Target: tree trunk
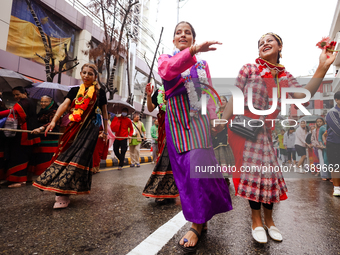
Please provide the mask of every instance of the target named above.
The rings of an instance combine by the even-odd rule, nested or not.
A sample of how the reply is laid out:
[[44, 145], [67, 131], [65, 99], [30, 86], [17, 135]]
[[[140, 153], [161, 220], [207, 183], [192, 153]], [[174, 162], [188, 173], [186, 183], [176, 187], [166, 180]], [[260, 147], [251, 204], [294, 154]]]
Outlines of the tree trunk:
[[125, 13], [121, 28], [118, 42], [114, 58], [114, 63], [111, 72], [109, 80], [108, 86], [110, 89], [110, 99], [114, 99], [113, 98], [114, 93], [118, 91], [117, 88], [113, 88], [113, 83], [116, 69], [117, 61], [118, 63], [117, 59], [119, 59], [119, 52], [125, 25], [126, 21], [127, 18], [131, 9], [135, 4], [139, 3], [138, 0], [137, 1], [129, 5]]
[[53, 80], [51, 76], [51, 71], [50, 60], [52, 56], [52, 52], [47, 43], [47, 42], [44, 31], [43, 30], [40, 22], [35, 12], [32, 7], [31, 2], [30, 0], [26, 0], [26, 2], [32, 15], [38, 29], [40, 33], [42, 41], [43, 42], [46, 54], [45, 58], [37, 54], [40, 58], [42, 58], [45, 64], [46, 79], [48, 82], [52, 82]]

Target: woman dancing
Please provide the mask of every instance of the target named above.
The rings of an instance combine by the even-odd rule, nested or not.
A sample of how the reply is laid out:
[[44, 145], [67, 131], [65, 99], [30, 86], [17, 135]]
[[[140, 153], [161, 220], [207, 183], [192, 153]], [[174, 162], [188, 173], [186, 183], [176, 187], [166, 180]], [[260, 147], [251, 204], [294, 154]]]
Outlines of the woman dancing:
[[56, 123], [70, 105], [70, 121], [64, 134], [61, 138], [57, 151], [52, 160], [53, 162], [45, 172], [39, 176], [37, 180], [32, 185], [46, 191], [56, 192], [56, 201], [53, 208], [66, 208], [70, 202], [69, 195], [74, 194], [89, 194], [91, 189], [92, 173], [93, 169], [92, 162], [92, 157], [98, 138], [101, 119], [99, 114], [103, 114], [104, 126], [103, 138], [106, 142], [107, 132], [107, 100], [104, 90], [100, 88], [96, 81], [98, 73], [96, 66], [92, 64], [83, 64], [80, 74], [83, 82], [79, 87], [75, 87], [70, 90], [64, 102], [58, 108], [57, 112], [45, 131], [45, 135], [55, 127]]
[[[216, 41], [206, 42], [195, 46], [195, 31], [189, 22], [180, 22], [175, 29], [173, 41], [176, 48], [172, 55], [162, 54], [158, 61], [158, 72], [163, 81], [167, 103], [165, 121], [165, 128], [167, 140], [167, 147], [173, 174], [179, 191], [184, 217], [193, 224], [190, 229], [178, 243], [179, 247], [187, 252], [195, 251], [203, 228], [203, 224], [210, 220], [216, 214], [225, 212], [232, 209], [228, 187], [221, 173], [211, 174], [203, 171], [209, 166], [218, 166], [211, 143], [210, 126], [210, 121], [217, 118], [215, 105], [212, 98], [208, 98], [208, 115], [200, 115], [201, 100], [206, 90], [212, 86], [210, 79], [210, 72], [206, 61], [198, 60], [196, 53], [217, 50], [211, 45], [220, 44]], [[197, 167], [203, 170], [197, 171]]]
[[[283, 45], [282, 40], [277, 34], [271, 33], [267, 33], [258, 40], [259, 58], [255, 59], [255, 64], [247, 64], [242, 67], [237, 78], [236, 86], [242, 90], [244, 95], [244, 105], [248, 106], [248, 89], [252, 90], [253, 107], [262, 111], [271, 107], [273, 95], [273, 88], [277, 88], [278, 104], [276, 111], [265, 118], [270, 119], [274, 119], [280, 113], [281, 91], [281, 87], [298, 87], [299, 85], [293, 76], [285, 70], [284, 66], [279, 64]], [[252, 234], [254, 239], [258, 242], [263, 243], [267, 243], [267, 236], [264, 228], [268, 229], [269, 236], [276, 241], [282, 241], [282, 236], [279, 230], [275, 226], [272, 216], [273, 204], [281, 201], [287, 199], [287, 188], [281, 172], [268, 172], [260, 171], [258, 172], [240, 172], [233, 179], [237, 197], [238, 196], [248, 199], [252, 212]], [[255, 141], [250, 140], [231, 131], [229, 133], [229, 142], [235, 155], [236, 167], [239, 171], [241, 167], [268, 166], [278, 166], [277, 158], [275, 156], [271, 134], [271, 121], [265, 121], [266, 125], [261, 130], [258, 134]], [[337, 55], [324, 49], [320, 56], [319, 65], [312, 79], [304, 88], [310, 91], [312, 97], [318, 89], [327, 71]], [[231, 98], [228, 105], [223, 114], [223, 119], [229, 119], [233, 118], [233, 98]], [[254, 119], [258, 119], [261, 117], [254, 114], [246, 107], [244, 115]], [[295, 98], [304, 98], [306, 94], [300, 93], [295, 93], [291, 95]], [[264, 227], [261, 218], [261, 204], [264, 208]]]

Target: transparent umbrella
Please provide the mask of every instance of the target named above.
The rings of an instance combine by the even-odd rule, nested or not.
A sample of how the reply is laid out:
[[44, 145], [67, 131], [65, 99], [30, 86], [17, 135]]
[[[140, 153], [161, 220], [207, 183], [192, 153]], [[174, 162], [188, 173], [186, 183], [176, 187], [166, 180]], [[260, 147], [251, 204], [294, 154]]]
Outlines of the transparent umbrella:
[[135, 108], [133, 106], [126, 102], [119, 100], [115, 100], [111, 99], [113, 100], [108, 100], [108, 111], [115, 113], [121, 113], [121, 112], [123, 108], [127, 108], [128, 110], [128, 114], [134, 112], [135, 110]]
[[20, 74], [14, 71], [6, 69], [0, 69], [0, 91], [3, 92], [8, 92], [12, 91], [13, 88], [19, 86], [25, 87], [33, 83], [31, 80]]
[[36, 83], [25, 88], [29, 92], [29, 97], [34, 99], [38, 99], [40, 100], [42, 96], [46, 95], [50, 97], [56, 102], [61, 103], [63, 102], [65, 97], [70, 90], [73, 86], [62, 85], [57, 83], [43, 82], [41, 83]]

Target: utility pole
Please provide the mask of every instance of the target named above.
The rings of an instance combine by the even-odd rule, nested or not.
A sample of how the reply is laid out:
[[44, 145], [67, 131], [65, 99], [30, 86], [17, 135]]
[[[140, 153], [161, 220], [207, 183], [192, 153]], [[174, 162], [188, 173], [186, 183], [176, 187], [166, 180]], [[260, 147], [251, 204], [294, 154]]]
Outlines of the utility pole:
[[176, 0], [177, 2], [177, 25], [179, 22], [179, 8], [180, 10], [179, 3], [185, 0]]
[[176, 0], [177, 2], [177, 25], [179, 22], [179, 4], [180, 0]]

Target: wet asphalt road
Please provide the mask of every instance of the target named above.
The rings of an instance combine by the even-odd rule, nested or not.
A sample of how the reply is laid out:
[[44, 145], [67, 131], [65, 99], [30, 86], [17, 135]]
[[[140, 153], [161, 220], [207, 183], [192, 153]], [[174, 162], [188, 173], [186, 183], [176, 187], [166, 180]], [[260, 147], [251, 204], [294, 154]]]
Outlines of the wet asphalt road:
[[[41, 192], [29, 185], [25, 187], [14, 189], [0, 188], [0, 254], [68, 254], [126, 254], [161, 226], [181, 211], [181, 206], [174, 204], [159, 206], [155, 204], [154, 199], [148, 199], [141, 195], [142, 191], [154, 165], [148, 163], [139, 168], [125, 168], [121, 171], [106, 169], [93, 177], [91, 195], [71, 196], [71, 203], [67, 209], [59, 210], [53, 210], [54, 194], [49, 192]], [[196, 254], [340, 254], [340, 199], [332, 196], [332, 184], [314, 177], [310, 174], [303, 175], [295, 174], [294, 178], [285, 178], [289, 190], [288, 199], [274, 206], [274, 221], [284, 237], [283, 243], [279, 243], [269, 239], [268, 244], [259, 244], [254, 241], [251, 235], [251, 227], [250, 211], [248, 203], [245, 199], [235, 197], [233, 186], [230, 187], [234, 209], [227, 213], [216, 215], [209, 223], [209, 229], [207, 234], [203, 235]], [[187, 223], [157, 254], [182, 254], [176, 246], [177, 242], [191, 225]]]

